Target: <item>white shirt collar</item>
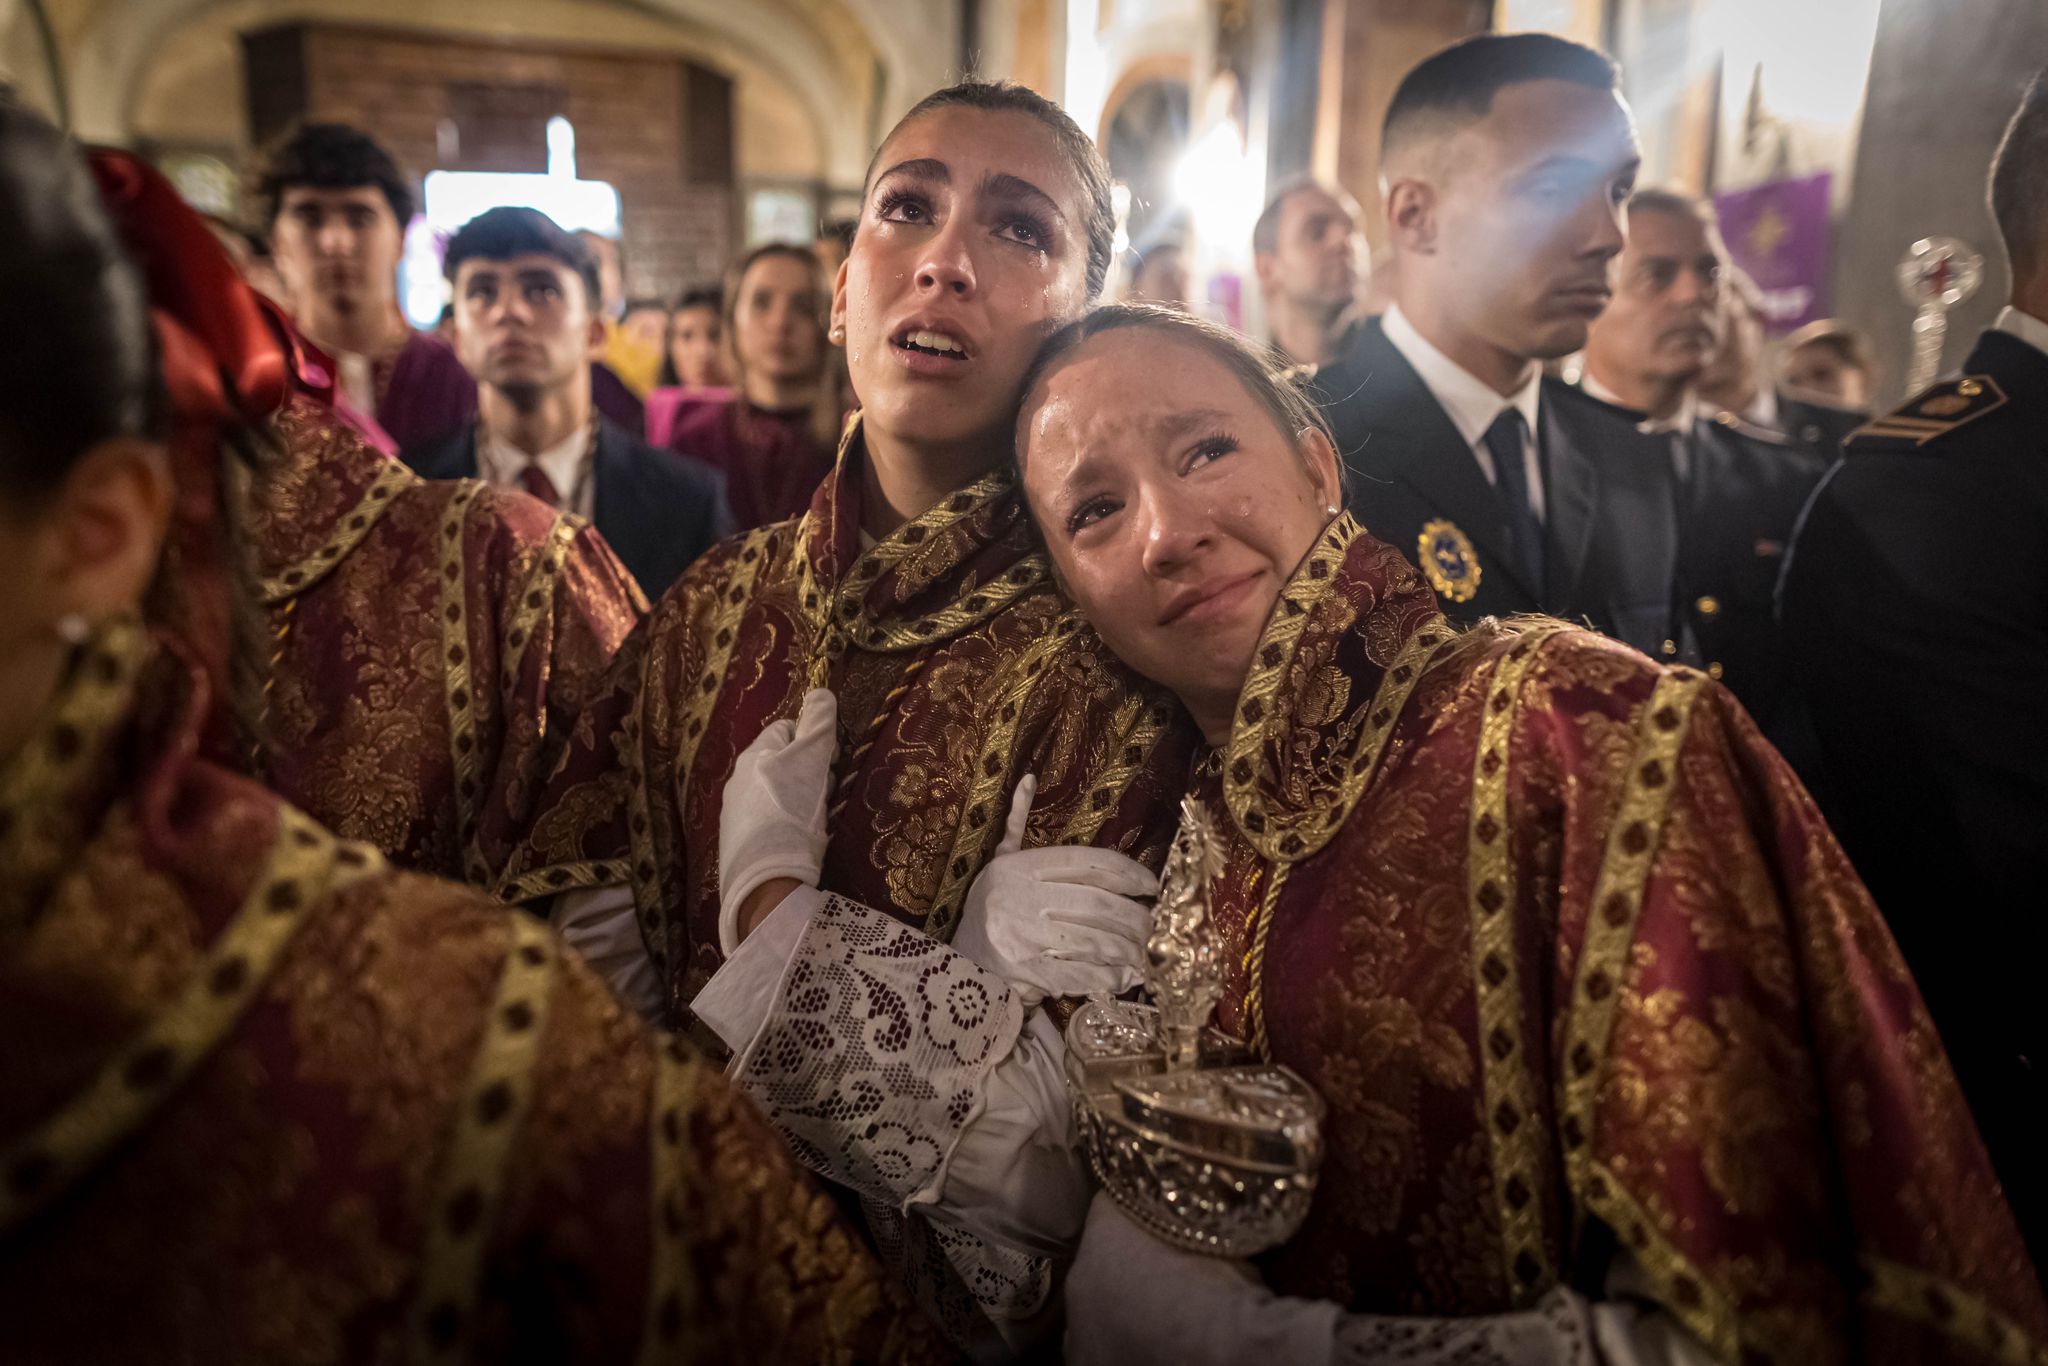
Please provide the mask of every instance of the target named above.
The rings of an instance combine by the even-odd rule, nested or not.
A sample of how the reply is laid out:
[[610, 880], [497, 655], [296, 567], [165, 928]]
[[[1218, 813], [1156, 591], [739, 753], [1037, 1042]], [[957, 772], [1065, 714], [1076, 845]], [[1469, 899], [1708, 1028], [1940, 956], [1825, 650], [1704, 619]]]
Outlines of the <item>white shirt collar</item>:
[[531, 456], [495, 433], [479, 427], [478, 454], [480, 470], [490, 482], [503, 486], [516, 486], [518, 473], [530, 463], [538, 464], [555, 488], [565, 510], [588, 516], [588, 509], [574, 505], [586, 501], [582, 479], [585, 463], [594, 449], [595, 424], [575, 430], [561, 442]]
[[1994, 329], [2008, 334], [2048, 354], [2048, 322], [2008, 305], [2001, 310], [1993, 325]]
[[1756, 396], [1748, 406], [1739, 415], [1752, 425], [1771, 431], [1780, 430], [1779, 395], [1774, 385], [1767, 383], [1760, 383]]
[[1382, 317], [1382, 328], [1387, 339], [1411, 365], [1468, 444], [1477, 446], [1500, 413], [1511, 406], [1524, 417], [1531, 440], [1538, 430], [1542, 367], [1531, 364], [1526, 381], [1513, 393], [1504, 396], [1452, 360], [1418, 332], [1397, 305], [1391, 305]]
[[[1639, 430], [1647, 434], [1660, 434], [1691, 429], [1700, 414], [1700, 404], [1695, 390], [1687, 390], [1678, 407], [1670, 416], [1663, 418], [1647, 417], [1637, 425]], [[1633, 405], [1627, 403], [1600, 381], [1589, 367], [1582, 375], [1580, 383], [1584, 393], [1609, 405], [1633, 410]]]

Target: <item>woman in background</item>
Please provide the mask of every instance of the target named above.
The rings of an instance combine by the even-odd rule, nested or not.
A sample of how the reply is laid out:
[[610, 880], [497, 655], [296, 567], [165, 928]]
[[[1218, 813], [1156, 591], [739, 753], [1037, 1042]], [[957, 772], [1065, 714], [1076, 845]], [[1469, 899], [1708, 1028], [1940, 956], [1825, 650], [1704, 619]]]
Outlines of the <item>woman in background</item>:
[[686, 397], [724, 397], [729, 395], [722, 360], [722, 292], [714, 286], [698, 286], [684, 290], [669, 313], [659, 385], [648, 397], [645, 438], [653, 445], [666, 447], [678, 408]]
[[728, 276], [722, 315], [724, 367], [734, 386], [731, 391], [683, 393], [665, 418], [665, 432], [657, 436], [650, 416], [649, 439], [706, 461], [724, 473], [735, 524], [742, 529], [770, 524], [801, 513], [832, 464], [843, 410], [826, 340], [824, 314], [831, 290], [811, 250], [794, 245], [768, 244], [745, 255]]

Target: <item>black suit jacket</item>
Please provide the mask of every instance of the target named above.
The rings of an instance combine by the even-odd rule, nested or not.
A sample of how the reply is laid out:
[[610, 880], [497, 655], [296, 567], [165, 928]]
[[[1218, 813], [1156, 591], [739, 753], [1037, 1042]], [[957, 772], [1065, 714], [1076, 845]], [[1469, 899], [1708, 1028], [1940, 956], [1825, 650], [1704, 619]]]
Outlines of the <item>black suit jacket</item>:
[[1458, 602], [1425, 566], [1448, 617], [1463, 624], [1484, 616], [1538, 611], [1581, 622], [1656, 654], [1670, 637], [1677, 551], [1676, 489], [1667, 445], [1636, 430], [1634, 415], [1599, 402], [1557, 381], [1544, 379], [1537, 435], [1545, 473], [1545, 583], [1529, 583], [1508, 555], [1507, 513], [1464, 439], [1422, 380], [1373, 319], [1356, 330], [1345, 353], [1315, 376], [1311, 392], [1333, 427], [1344, 466], [1348, 506], [1370, 531], [1419, 563], [1425, 528], [1448, 522], [1470, 543], [1479, 573], [1475, 592]]
[[1679, 618], [1701, 662], [1736, 695], [1764, 731], [1786, 749], [1780, 728], [1790, 667], [1775, 616], [1775, 589], [1800, 511], [1827, 467], [1819, 452], [1783, 434], [1750, 425], [1727, 413], [1717, 419], [1696, 421], [1692, 430], [1666, 438], [1686, 445], [1680, 499]]
[[1850, 434], [1869, 420], [1866, 414], [1796, 398], [1781, 389], [1777, 392], [1778, 404], [1777, 428], [1782, 434], [1830, 459], [1837, 455]]
[[[720, 476], [695, 459], [655, 448], [603, 417], [598, 418], [593, 475], [593, 524], [651, 600], [658, 599], [688, 565], [733, 529]], [[476, 425], [472, 425], [445, 437], [401, 451], [401, 459], [423, 477], [437, 479], [473, 478], [477, 476]]]
[[2038, 1264], [2048, 1259], [2048, 1019], [2039, 1004], [2048, 937], [2040, 874], [2048, 867], [2048, 466], [2048, 355], [2005, 333], [1986, 332], [1968, 358], [1965, 376], [1941, 382], [1855, 433], [1803, 513], [1780, 589], [1781, 616], [1825, 762], [1837, 832], [1891, 925], [1931, 1009]]

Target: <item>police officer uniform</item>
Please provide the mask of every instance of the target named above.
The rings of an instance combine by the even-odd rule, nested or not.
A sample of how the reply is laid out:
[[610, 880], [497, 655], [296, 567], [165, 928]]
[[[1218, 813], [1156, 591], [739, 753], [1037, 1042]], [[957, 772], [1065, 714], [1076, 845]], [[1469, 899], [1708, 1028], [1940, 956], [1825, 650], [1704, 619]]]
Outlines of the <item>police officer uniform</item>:
[[1676, 491], [1666, 446], [1636, 430], [1634, 416], [1545, 377], [1510, 398], [1493, 393], [1422, 339], [1396, 308], [1358, 328], [1345, 352], [1315, 376], [1310, 390], [1332, 426], [1345, 470], [1347, 504], [1368, 530], [1415, 560], [1453, 622], [1468, 623], [1487, 615], [1540, 612], [1579, 621], [1653, 653], [1670, 637], [1677, 551]]
[[1889, 922], [1926, 997], [2037, 1262], [2048, 1266], [2048, 1085], [2048, 1017], [2040, 1008], [2048, 939], [2042, 876], [2048, 868], [2048, 323], [2008, 309], [1969, 354], [1964, 376], [1940, 382], [1856, 432], [1803, 513], [1780, 590], [1782, 623], [1827, 769], [1837, 832]]
[[1700, 416], [1670, 436], [1679, 483], [1679, 563], [1677, 582], [1680, 639], [1692, 645], [1708, 673], [1733, 691], [1762, 729], [1775, 740], [1789, 678], [1789, 666], [1775, 617], [1775, 590], [1788, 544], [1803, 505], [1828, 465], [1818, 452], [1780, 433], [1752, 426], [1731, 413], [1710, 420]]
[[1744, 421], [1779, 433], [1831, 459], [1838, 453], [1850, 434], [1868, 420], [1865, 414], [1793, 397], [1784, 390], [1775, 390], [1775, 421], [1757, 422], [1750, 417], [1738, 415]]

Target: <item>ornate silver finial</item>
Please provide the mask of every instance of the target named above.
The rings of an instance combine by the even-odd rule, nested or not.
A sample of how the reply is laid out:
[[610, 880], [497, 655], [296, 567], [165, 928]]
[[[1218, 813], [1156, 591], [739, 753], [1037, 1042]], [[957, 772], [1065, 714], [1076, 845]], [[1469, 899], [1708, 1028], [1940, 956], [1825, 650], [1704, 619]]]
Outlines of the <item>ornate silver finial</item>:
[[1201, 1035], [1224, 992], [1226, 972], [1221, 938], [1210, 910], [1210, 883], [1222, 872], [1223, 856], [1216, 830], [1205, 808], [1192, 797], [1183, 797], [1180, 825], [1166, 860], [1147, 949], [1145, 984], [1158, 1008], [1161, 1039], [1169, 1070], [1193, 1069], [1201, 1063]]
[[1936, 236], [1915, 241], [1895, 268], [1902, 296], [1917, 309], [1912, 327], [1914, 344], [1907, 384], [1908, 393], [1915, 393], [1932, 383], [1940, 371], [1949, 309], [1969, 299], [1981, 285], [1983, 268], [1982, 255], [1954, 237]]

